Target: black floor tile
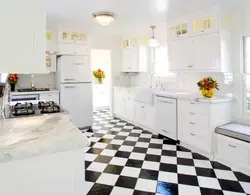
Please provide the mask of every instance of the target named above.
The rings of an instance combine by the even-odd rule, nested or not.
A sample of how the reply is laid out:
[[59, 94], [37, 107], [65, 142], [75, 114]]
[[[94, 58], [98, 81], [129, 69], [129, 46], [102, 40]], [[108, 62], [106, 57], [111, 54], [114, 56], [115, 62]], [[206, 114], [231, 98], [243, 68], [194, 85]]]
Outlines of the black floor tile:
[[130, 133], [129, 136], [134, 137], [140, 137], [141, 134], [139, 133]]
[[117, 150], [120, 148], [120, 145], [110, 144], [106, 147], [106, 149]]
[[231, 170], [231, 168], [218, 162], [214, 162], [216, 161], [212, 162], [211, 163], [212, 167], [215, 169], [227, 170]]
[[155, 194], [150, 192], [146, 192], [135, 190], [133, 194], [134, 195], [155, 195]]
[[88, 193], [87, 195], [110, 195], [112, 191], [113, 187], [113, 186], [104, 185], [100, 184], [94, 184], [94, 185]]
[[162, 195], [178, 195], [178, 185], [176, 184], [174, 184], [166, 182], [158, 182], [157, 185], [156, 193]]
[[177, 146], [177, 151], [187, 152], [191, 152], [192, 151], [186, 148], [181, 146]]
[[135, 178], [123, 176], [120, 176], [117, 181], [115, 185], [116, 186], [128, 188], [134, 189], [137, 181], [137, 179]]
[[201, 192], [201, 195], [223, 195], [223, 194], [222, 190], [213, 189], [205, 188], [200, 188]]
[[228, 180], [218, 179], [222, 189], [223, 190], [229, 191], [236, 192], [244, 193], [244, 191], [242, 187], [238, 181], [234, 181]]
[[249, 182], [250, 184], [250, 176], [248, 176], [242, 173], [238, 172], [234, 172], [235, 175], [238, 180], [244, 182]]
[[204, 168], [196, 167], [195, 170], [196, 168], [196, 173], [198, 176], [211, 177], [216, 178], [216, 177], [215, 173], [213, 169]]
[[111, 161], [112, 157], [100, 155], [95, 159], [95, 162], [106, 163], [107, 164]]
[[160, 149], [162, 149], [163, 145], [162, 144], [158, 144], [150, 143], [149, 146], [149, 148]]
[[115, 155], [115, 157], [129, 158], [127, 157], [129, 157], [131, 153], [130, 152], [118, 151], [117, 152]]
[[131, 146], [135, 146], [136, 144], [136, 142], [130, 141], [125, 141], [124, 140], [123, 145]]
[[160, 170], [163, 171], [177, 173], [177, 165], [173, 164], [168, 164], [160, 163]]
[[92, 136], [95, 137], [100, 138], [104, 136], [105, 134], [96, 133]]
[[131, 129], [121, 129], [121, 132], [125, 132], [129, 133], [133, 130]]
[[150, 140], [152, 139], [148, 138], [140, 138], [139, 137], [138, 142], [145, 142], [150, 143]]
[[196, 186], [200, 186], [198, 184], [198, 180], [196, 176], [186, 175], [182, 174], [178, 174], [178, 183], [181, 184]]
[[124, 136], [116, 135], [117, 136], [113, 139], [120, 140], [124, 140], [128, 137]]
[[88, 161], [85, 161], [85, 171], [87, 169], [92, 162]]
[[172, 145], [176, 145], [176, 141], [175, 140], [165, 139], [163, 140], [163, 144]]
[[145, 158], [146, 161], [149, 161], [160, 162], [161, 156], [155, 155], [147, 154]]
[[108, 143], [108, 144], [113, 140], [111, 139], [101, 138], [98, 142], [104, 143]]
[[116, 135], [120, 132], [114, 131], [110, 130], [112, 131], [110, 131], [106, 134]]
[[166, 156], [170, 156], [175, 157], [177, 156], [177, 152], [176, 151], [168, 150], [162, 150], [162, 155]]
[[109, 165], [105, 168], [104, 172], [107, 173], [120, 175], [120, 174], [122, 171], [124, 167], [123, 166], [113, 165]]
[[104, 149], [95, 148], [91, 148], [86, 152], [89, 153], [96, 154], [100, 154], [103, 150]]
[[192, 153], [193, 159], [202, 160], [210, 160], [208, 158], [197, 153]]
[[128, 159], [125, 166], [139, 168], [141, 168], [143, 164], [143, 161], [139, 160], [132, 159]]
[[147, 152], [147, 148], [135, 147], [134, 146], [133, 152], [142, 153], [146, 154], [145, 153]]
[[85, 173], [85, 180], [88, 181], [92, 182], [96, 182], [99, 177], [101, 174], [102, 173], [91, 171], [86, 170]]
[[177, 164], [181, 165], [194, 166], [194, 161], [191, 159], [181, 158], [177, 158]]
[[158, 171], [150, 170], [142, 169], [140, 173], [139, 178], [148, 179], [153, 180], [157, 180], [158, 178], [159, 171], [158, 173]]

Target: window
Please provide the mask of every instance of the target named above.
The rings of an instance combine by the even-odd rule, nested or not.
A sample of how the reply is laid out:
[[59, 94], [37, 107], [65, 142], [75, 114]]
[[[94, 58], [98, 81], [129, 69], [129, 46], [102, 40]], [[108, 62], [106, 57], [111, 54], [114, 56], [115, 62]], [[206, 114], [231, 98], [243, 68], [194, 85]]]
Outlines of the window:
[[244, 110], [246, 113], [250, 113], [250, 36], [248, 37], [244, 37], [243, 42], [243, 47], [244, 65], [243, 70], [244, 76], [243, 74], [244, 80]]
[[156, 48], [155, 47], [154, 54], [154, 59], [153, 57], [154, 65], [154, 73], [158, 76], [167, 76], [168, 74], [168, 49], [166, 45], [163, 45]]

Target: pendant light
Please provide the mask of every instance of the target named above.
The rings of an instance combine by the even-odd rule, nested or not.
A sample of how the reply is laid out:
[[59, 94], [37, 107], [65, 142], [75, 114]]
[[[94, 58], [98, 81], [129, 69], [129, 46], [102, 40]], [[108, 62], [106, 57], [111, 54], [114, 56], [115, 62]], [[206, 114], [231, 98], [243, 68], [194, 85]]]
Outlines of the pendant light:
[[107, 26], [115, 20], [116, 16], [115, 14], [111, 12], [106, 12], [106, 11], [104, 12], [97, 12], [92, 14], [93, 20], [97, 22], [98, 23], [103, 26]]
[[148, 45], [148, 46], [152, 47], [156, 47], [159, 46], [160, 43], [159, 42], [155, 37], [154, 32], [154, 28], [155, 30], [156, 26], [150, 26], [150, 27], [152, 30], [152, 34], [153, 34], [151, 38], [150, 40], [149, 38]]

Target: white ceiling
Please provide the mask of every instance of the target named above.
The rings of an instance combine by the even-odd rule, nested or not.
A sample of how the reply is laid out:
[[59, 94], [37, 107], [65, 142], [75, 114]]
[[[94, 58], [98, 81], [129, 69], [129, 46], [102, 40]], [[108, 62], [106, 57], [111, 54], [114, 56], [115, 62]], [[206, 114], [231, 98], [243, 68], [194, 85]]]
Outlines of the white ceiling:
[[92, 20], [91, 16], [93, 12], [102, 11], [111, 11], [117, 13], [117, 18], [114, 23], [106, 28], [113, 29], [120, 29], [126, 26], [134, 26], [151, 24], [155, 23], [166, 22], [170, 18], [176, 17], [193, 11], [199, 9], [214, 5], [220, 3], [221, 1], [226, 2], [226, 4], [232, 3], [239, 2], [239, 0], [46, 0], [47, 17], [49, 21], [56, 21], [62, 24], [64, 23], [73, 25], [77, 27], [82, 25], [91, 28], [99, 28], [98, 24], [97, 24]]

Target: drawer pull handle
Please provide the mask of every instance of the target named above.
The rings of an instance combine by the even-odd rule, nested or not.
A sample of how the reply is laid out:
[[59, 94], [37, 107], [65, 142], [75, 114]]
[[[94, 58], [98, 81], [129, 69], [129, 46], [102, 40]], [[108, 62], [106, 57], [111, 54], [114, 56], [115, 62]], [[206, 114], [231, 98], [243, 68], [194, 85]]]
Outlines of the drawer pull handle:
[[190, 104], [194, 105], [195, 103], [194, 102], [190, 102]]
[[191, 133], [190, 134], [190, 135], [195, 136], [195, 134]]
[[235, 148], [237, 147], [229, 144], [229, 147]]
[[190, 115], [195, 115], [195, 113], [191, 112], [190, 111]]
[[191, 122], [190, 123], [190, 124], [195, 125], [195, 123]]
[[141, 106], [141, 108], [146, 108], [143, 106]]
[[163, 132], [168, 133], [170, 132], [163, 129], [160, 130], [164, 131]]

